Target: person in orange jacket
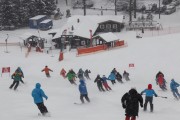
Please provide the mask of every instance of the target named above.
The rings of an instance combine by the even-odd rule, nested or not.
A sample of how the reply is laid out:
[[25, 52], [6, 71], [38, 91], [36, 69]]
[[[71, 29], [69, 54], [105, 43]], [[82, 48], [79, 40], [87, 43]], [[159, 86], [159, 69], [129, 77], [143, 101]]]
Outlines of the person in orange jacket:
[[64, 68], [62, 68], [61, 72], [60, 70], [60, 75], [63, 76], [64, 80], [66, 77], [66, 72]]
[[50, 77], [50, 75], [49, 71], [53, 72], [53, 70], [49, 69], [48, 66], [44, 66], [46, 67], [42, 70], [42, 72], [45, 71], [46, 76], [49, 77]]

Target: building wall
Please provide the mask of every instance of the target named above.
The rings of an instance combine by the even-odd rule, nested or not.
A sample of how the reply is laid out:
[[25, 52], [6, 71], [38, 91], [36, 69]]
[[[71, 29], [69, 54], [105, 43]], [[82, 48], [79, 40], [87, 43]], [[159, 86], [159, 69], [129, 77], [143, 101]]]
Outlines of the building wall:
[[123, 27], [124, 27], [123, 24], [116, 22], [111, 21], [107, 21], [107, 22], [100, 23], [96, 31], [97, 32], [120, 32]]

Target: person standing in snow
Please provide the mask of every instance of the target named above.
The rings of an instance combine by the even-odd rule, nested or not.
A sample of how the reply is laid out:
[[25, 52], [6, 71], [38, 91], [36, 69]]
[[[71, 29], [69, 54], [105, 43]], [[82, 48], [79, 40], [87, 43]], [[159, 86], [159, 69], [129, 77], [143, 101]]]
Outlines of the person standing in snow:
[[80, 99], [82, 103], [84, 103], [84, 99], [82, 98], [84, 98], [88, 101], [86, 102], [90, 102], [90, 100], [88, 96], [87, 88], [85, 83], [84, 80], [80, 80], [79, 89], [80, 95]]
[[143, 99], [141, 95], [136, 91], [137, 90], [133, 88], [129, 90], [130, 91], [126, 93], [122, 96], [121, 101], [122, 102], [122, 106], [125, 110], [125, 114], [126, 112], [125, 116], [126, 116], [125, 120], [136, 120], [136, 116], [138, 116], [139, 108], [139, 104], [140, 102], [140, 106], [143, 107]]
[[131, 80], [129, 78], [129, 73], [124, 70], [123, 77], [123, 78], [127, 81]]
[[178, 86], [179, 88], [180, 84], [174, 81], [176, 80], [172, 79], [170, 84], [170, 88], [172, 92], [174, 97], [178, 100], [180, 99], [180, 95], [177, 88]]
[[14, 90], [16, 90], [19, 85], [19, 84], [20, 79], [21, 81], [22, 73], [15, 71], [15, 73], [13, 73], [11, 77], [14, 81], [13, 82], [9, 88], [12, 89], [15, 84]]
[[107, 91], [112, 90], [109, 86], [107, 82], [108, 79], [107, 79], [105, 75], [103, 75], [102, 79], [102, 83], [105, 88]]
[[19, 67], [18, 67], [15, 72], [21, 73], [22, 74], [21, 77], [20, 83], [21, 81], [24, 85], [24, 81], [21, 79], [25, 77], [24, 76], [22, 69]]
[[64, 77], [62, 78], [66, 78], [66, 72], [64, 68], [62, 68], [61, 72], [60, 70], [60, 75]]
[[153, 94], [156, 98], [158, 96], [152, 88], [152, 84], [148, 84], [148, 88], [142, 91], [141, 94], [142, 96], [144, 92], [146, 96], [145, 98], [144, 111], [148, 110], [147, 109], [147, 105], [149, 101], [150, 105], [150, 111], [153, 112]]
[[32, 96], [34, 100], [35, 105], [36, 104], [42, 115], [47, 115], [48, 111], [45, 105], [44, 104], [43, 99], [44, 97], [47, 101], [48, 98], [45, 94], [43, 90], [41, 88], [41, 84], [40, 83], [36, 83], [36, 85], [34, 89], [32, 91]]
[[45, 71], [46, 77], [50, 77], [50, 75], [49, 71], [54, 72], [52, 70], [47, 67], [49, 66], [45, 66], [45, 67], [42, 71], [42, 72]]
[[105, 91], [102, 85], [103, 80], [102, 79], [99, 74], [98, 74], [95, 80], [94, 79], [94, 83], [97, 83], [97, 86], [100, 92], [103, 91], [104, 92]]

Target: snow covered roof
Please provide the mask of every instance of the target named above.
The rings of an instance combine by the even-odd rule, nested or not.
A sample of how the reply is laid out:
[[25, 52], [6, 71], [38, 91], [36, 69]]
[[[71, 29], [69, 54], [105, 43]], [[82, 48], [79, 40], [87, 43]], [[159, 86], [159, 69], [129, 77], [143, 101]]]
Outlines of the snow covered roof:
[[37, 20], [46, 16], [47, 15], [38, 15], [36, 16], [29, 19], [31, 20]]
[[47, 19], [41, 22], [39, 23], [47, 23], [53, 20], [50, 19]]
[[[73, 33], [73, 35], [80, 36], [86, 38], [90, 38], [90, 30], [92, 30], [92, 34], [94, 34], [99, 25], [99, 23], [111, 20], [117, 22], [123, 22], [123, 16], [106, 15], [104, 16], [90, 15], [88, 16], [76, 15], [71, 17], [70, 17], [67, 22], [62, 28], [58, 29], [57, 30], [57, 31], [56, 35], [52, 38], [55, 39], [61, 37], [62, 34], [64, 30], [67, 30], [66, 35], [69, 35]], [[74, 29], [73, 31], [72, 29], [72, 25]], [[79, 23], [78, 21], [79, 19]]]
[[27, 32], [29, 33], [24, 33], [24, 34], [19, 37], [24, 40], [32, 36], [38, 36], [34, 34]]
[[94, 38], [96, 38], [98, 36], [105, 40], [107, 42], [109, 42], [120, 39], [116, 36], [116, 35], [111, 32], [106, 33], [100, 34], [99, 34], [93, 37]]

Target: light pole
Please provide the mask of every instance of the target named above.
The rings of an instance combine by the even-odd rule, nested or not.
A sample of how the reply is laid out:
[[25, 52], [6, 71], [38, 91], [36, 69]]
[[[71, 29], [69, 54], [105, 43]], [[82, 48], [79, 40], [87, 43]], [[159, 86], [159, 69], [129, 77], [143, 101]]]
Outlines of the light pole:
[[7, 45], [7, 41], [9, 37], [8, 33], [7, 36], [7, 38], [5, 40], [6, 45], [6, 49], [5, 53], [8, 53]]
[[160, 18], [160, 0], [159, 1], [159, 20]]
[[117, 0], [115, 0], [115, 15], [117, 15]]

